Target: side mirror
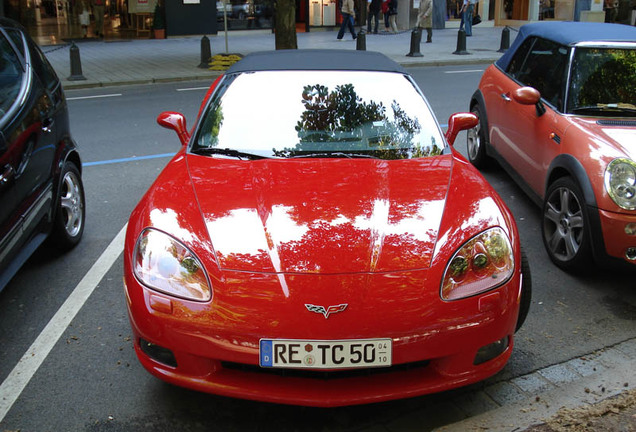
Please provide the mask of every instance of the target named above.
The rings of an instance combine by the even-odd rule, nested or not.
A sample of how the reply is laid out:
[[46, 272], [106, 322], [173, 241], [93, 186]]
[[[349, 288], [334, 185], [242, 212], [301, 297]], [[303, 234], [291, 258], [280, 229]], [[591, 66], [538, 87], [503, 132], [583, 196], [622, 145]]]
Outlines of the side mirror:
[[157, 122], [159, 125], [168, 129], [174, 130], [177, 134], [181, 143], [183, 146], [187, 145], [189, 141], [191, 136], [186, 127], [186, 120], [184, 115], [180, 113], [176, 112], [167, 111], [161, 113], [157, 118]]
[[448, 128], [445, 137], [448, 143], [452, 146], [457, 136], [460, 131], [469, 129], [473, 128], [477, 126], [479, 122], [477, 116], [471, 113], [455, 113], [450, 116], [448, 123]]
[[515, 90], [512, 94], [513, 99], [517, 102], [523, 105], [536, 105], [536, 112], [538, 117], [542, 116], [545, 112], [545, 108], [541, 100], [541, 95], [539, 91], [532, 87], [526, 87], [521, 87]]

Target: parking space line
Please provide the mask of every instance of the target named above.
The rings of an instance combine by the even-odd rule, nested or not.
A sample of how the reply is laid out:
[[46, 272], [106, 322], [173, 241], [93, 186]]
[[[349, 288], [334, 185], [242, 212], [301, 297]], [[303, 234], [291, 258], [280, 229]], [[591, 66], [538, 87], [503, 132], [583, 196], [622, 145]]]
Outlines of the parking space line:
[[71, 294], [49, 322], [0, 386], [0, 423], [2, 421], [31, 379], [37, 371], [57, 342], [105, 275], [123, 251], [126, 224], [117, 235], [75, 288]]
[[106, 94], [104, 95], [95, 95], [79, 97], [68, 97], [66, 98], [68, 101], [77, 100], [96, 99], [101, 98], [115, 97], [119, 97], [123, 95], [121, 94]]

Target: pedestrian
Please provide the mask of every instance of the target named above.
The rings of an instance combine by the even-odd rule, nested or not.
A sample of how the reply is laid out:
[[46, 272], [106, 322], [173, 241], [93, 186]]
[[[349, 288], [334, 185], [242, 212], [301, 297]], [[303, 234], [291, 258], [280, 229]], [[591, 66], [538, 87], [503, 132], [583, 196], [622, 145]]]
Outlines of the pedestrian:
[[472, 36], [472, 24], [473, 14], [475, 6], [476, 0], [468, 0], [466, 9], [463, 17], [465, 29], [465, 36]]
[[355, 11], [354, 6], [354, 0], [343, 0], [341, 11], [342, 15], [342, 21], [340, 29], [337, 36], [337, 40], [342, 40], [346, 29], [347, 27], [355, 41], [356, 37], [354, 26]]
[[378, 33], [379, 19], [379, 15], [381, 11], [382, 7], [382, 0], [369, 0], [369, 8], [368, 21], [367, 32], [371, 34], [372, 24], [372, 17], [374, 20], [374, 24], [375, 24], [373, 33], [376, 34]]
[[92, 0], [92, 6], [93, 12], [95, 19], [95, 33], [98, 38], [103, 38], [104, 24], [105, 4], [104, 0]]
[[389, 17], [389, 22], [391, 29], [394, 33], [398, 33], [397, 22], [396, 24], [398, 9], [398, 0], [390, 0], [389, 3], [389, 9], [388, 13]]
[[383, 0], [382, 2], [382, 6], [381, 10], [384, 17], [385, 29], [388, 33], [390, 27], [389, 20], [389, 6], [390, 0]]
[[468, 0], [463, 0], [462, 6], [459, 13], [460, 17], [461, 17], [459, 30], [461, 31], [464, 30], [464, 14], [468, 6]]
[[416, 27], [420, 29], [425, 28], [427, 32], [427, 38], [426, 43], [432, 43], [432, 17], [433, 5], [432, 0], [420, 0], [420, 6], [417, 18]]
[[79, 17], [79, 21], [81, 28], [82, 37], [87, 38], [88, 31], [88, 27], [90, 24], [90, 6], [88, 0], [80, 0], [79, 5], [79, 11], [80, 9]]

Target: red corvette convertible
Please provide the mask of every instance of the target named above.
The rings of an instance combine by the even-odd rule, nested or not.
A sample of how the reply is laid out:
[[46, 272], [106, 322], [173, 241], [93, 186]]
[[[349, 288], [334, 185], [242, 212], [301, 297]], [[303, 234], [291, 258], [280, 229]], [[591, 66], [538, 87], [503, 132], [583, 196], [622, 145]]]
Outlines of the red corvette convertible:
[[503, 368], [511, 354], [515, 332], [527, 316], [531, 293], [530, 275], [512, 214], [482, 176], [451, 146], [458, 132], [475, 126], [477, 118], [468, 112], [452, 115], [445, 135], [413, 79], [397, 64], [380, 54], [361, 51], [279, 51], [249, 55], [233, 66], [210, 87], [191, 133], [181, 113], [163, 112], [157, 122], [176, 131], [182, 146], [131, 214], [125, 246], [125, 288], [137, 356], [148, 372], [170, 383], [220, 395], [289, 404], [332, 406], [369, 403], [442, 391], [483, 380]]

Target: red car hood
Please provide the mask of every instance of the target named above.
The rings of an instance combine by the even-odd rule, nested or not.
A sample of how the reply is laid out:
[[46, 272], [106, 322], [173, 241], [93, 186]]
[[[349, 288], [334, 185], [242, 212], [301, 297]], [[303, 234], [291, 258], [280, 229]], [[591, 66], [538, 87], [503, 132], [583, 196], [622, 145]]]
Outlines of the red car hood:
[[586, 134], [592, 137], [598, 137], [613, 147], [619, 152], [635, 161], [636, 159], [636, 144], [634, 141], [634, 128], [635, 120], [629, 120], [628, 122], [611, 119], [601, 118], [581, 118], [573, 117], [573, 122], [582, 129], [586, 130]]
[[444, 209], [453, 160], [451, 155], [409, 160], [325, 159], [239, 161], [191, 155], [187, 155], [189, 173], [218, 264], [222, 269], [256, 272], [315, 273], [327, 274], [395, 271], [430, 267]]

